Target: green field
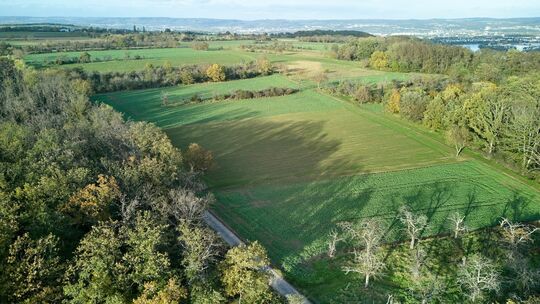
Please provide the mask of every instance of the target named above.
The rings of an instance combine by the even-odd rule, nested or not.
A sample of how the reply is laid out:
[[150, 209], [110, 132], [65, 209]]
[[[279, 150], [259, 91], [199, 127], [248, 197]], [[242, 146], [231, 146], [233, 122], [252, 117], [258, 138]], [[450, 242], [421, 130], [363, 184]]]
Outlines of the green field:
[[[477, 228], [493, 225], [501, 216], [522, 220], [540, 219], [540, 193], [516, 176], [506, 173], [471, 155], [465, 155], [458, 160], [453, 157], [453, 149], [443, 144], [438, 135], [427, 133], [416, 126], [381, 112], [379, 105], [359, 107], [320, 93], [310, 86], [301, 86], [302, 91], [293, 95], [270, 98], [170, 106], [164, 107], [160, 102], [161, 89], [120, 92], [96, 96], [96, 100], [106, 102], [133, 119], [151, 121], [162, 127], [176, 146], [184, 148], [191, 142], [200, 143], [214, 152], [218, 166], [205, 177], [218, 200], [212, 209], [244, 239], [260, 241], [268, 250], [273, 262], [282, 269], [287, 277], [317, 303], [332, 303], [335, 296], [345, 289], [350, 279], [344, 279], [338, 260], [328, 261], [324, 256], [326, 234], [340, 221], [374, 217], [387, 221], [393, 229], [388, 232], [389, 241], [399, 237], [395, 214], [402, 204], [429, 215], [430, 228], [425, 235], [443, 232], [445, 220], [450, 212], [459, 211], [465, 215], [468, 227]], [[173, 99], [182, 99], [195, 93], [207, 96], [239, 88], [256, 89], [273, 86], [296, 86], [284, 76], [273, 76], [222, 83], [202, 84], [166, 89]], [[410, 75], [368, 71], [351, 63], [348, 77], [369, 82]], [[322, 67], [335, 65], [335, 73], [346, 73], [346, 68], [329, 59], [319, 61]], [[307, 73], [312, 72], [313, 60], [301, 62]]]
[[[108, 59], [108, 61], [98, 62], [94, 62], [83, 64], [67, 64], [54, 67], [69, 68], [82, 67], [89, 71], [112, 72], [116, 71], [120, 72], [144, 69], [146, 64], [152, 64], [156, 66], [162, 65], [168, 62], [175, 66], [206, 63], [216, 63], [228, 65], [238, 63], [244, 61], [253, 61], [256, 57], [247, 53], [241, 53], [229, 50], [221, 50], [199, 51], [186, 47], [184, 48], [143, 49], [92, 51], [88, 52], [92, 58]], [[78, 58], [82, 52], [59, 52], [57, 53], [33, 54], [25, 56], [24, 60], [32, 66], [41, 67], [61, 56], [65, 56], [69, 58]], [[123, 60], [127, 53], [132, 58], [138, 55], [142, 58], [139, 60]]]
[[[294, 41], [293, 46], [304, 48], [300, 50], [281, 52], [268, 52], [264, 51], [250, 52], [241, 50], [240, 46], [253, 44], [252, 40], [234, 40], [232, 41], [209, 41], [209, 51], [199, 51], [191, 49], [190, 43], [181, 43], [179, 48], [166, 48], [90, 51], [88, 52], [94, 60], [99, 58], [102, 62], [93, 62], [81, 64], [67, 64], [61, 65], [49, 64], [60, 57], [79, 58], [81, 52], [59, 52], [27, 55], [23, 58], [27, 64], [39, 68], [49, 67], [54, 68], [71, 68], [80, 67], [88, 71], [111, 72], [121, 72], [143, 70], [148, 63], [157, 66], [162, 65], [167, 62], [175, 66], [195, 64], [206, 64], [215, 63], [227, 65], [231, 65], [254, 60], [261, 57], [266, 57], [275, 64], [282, 64], [287, 66], [290, 73], [295, 74], [299, 80], [304, 80], [322, 72], [327, 73], [330, 80], [350, 79], [354, 80], [368, 76], [372, 76], [374, 81], [379, 81], [397, 79], [403, 80], [409, 78], [412, 74], [382, 72], [367, 70], [358, 62], [347, 62], [326, 57], [324, 50], [331, 44]], [[140, 60], [134, 60], [134, 56], [140, 56]], [[131, 59], [125, 60], [127, 53]]]
[[88, 38], [88, 36], [80, 32], [43, 32], [21, 31], [0, 31], [0, 39], [68, 39], [70, 40], [80, 38]]

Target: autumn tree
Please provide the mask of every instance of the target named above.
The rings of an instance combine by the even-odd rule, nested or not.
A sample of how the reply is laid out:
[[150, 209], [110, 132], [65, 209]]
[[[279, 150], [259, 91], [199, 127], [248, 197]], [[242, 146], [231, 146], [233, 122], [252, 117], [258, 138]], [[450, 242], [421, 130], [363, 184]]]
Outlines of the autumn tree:
[[378, 51], [375, 51], [371, 54], [369, 62], [370, 62], [370, 66], [376, 69], [381, 70], [385, 70], [389, 65], [389, 60], [388, 56], [385, 52], [376, 50]]
[[326, 73], [324, 71], [322, 72], [318, 72], [314, 77], [313, 75], [313, 79], [317, 84], [318, 89], [320, 89], [322, 84], [327, 81], [328, 81], [328, 77]]
[[246, 246], [244, 245], [232, 248], [226, 253], [225, 258], [221, 265], [222, 273], [221, 280], [225, 288], [226, 294], [234, 297], [238, 296], [240, 302], [251, 303], [270, 303], [269, 301], [272, 297], [269, 287], [269, 275], [264, 269], [270, 263], [265, 250], [258, 242], [254, 242]]
[[185, 288], [179, 284], [176, 279], [172, 278], [164, 286], [160, 286], [155, 282], [148, 282], [144, 284], [144, 288], [142, 294], [133, 301], [133, 304], [175, 304], [180, 303], [187, 298], [187, 292]]
[[197, 41], [192, 43], [192, 49], [197, 50], [208, 51], [209, 47], [209, 44], [207, 42], [201, 41]]
[[497, 145], [503, 130], [508, 109], [508, 105], [505, 99], [499, 97], [499, 90], [496, 85], [489, 83], [480, 83], [476, 85], [475, 91], [464, 100], [464, 109], [467, 119], [468, 125], [474, 132], [485, 144], [488, 155], [492, 155]]
[[214, 201], [214, 197], [210, 194], [203, 196], [198, 196], [191, 190], [181, 188], [177, 189], [171, 189], [168, 194], [167, 198], [159, 203], [156, 208], [162, 216], [164, 218], [169, 218], [174, 226], [183, 221], [190, 223], [196, 224], [201, 222], [204, 213]]
[[401, 94], [399, 90], [397, 89], [393, 89], [389, 95], [386, 103], [386, 107], [385, 107], [388, 112], [396, 114], [400, 112]]
[[36, 240], [31, 239], [28, 232], [16, 239], [10, 247], [6, 267], [4, 270], [7, 277], [6, 285], [10, 301], [14, 303], [41, 303], [54, 302], [59, 300], [61, 294], [60, 285], [60, 275], [63, 271], [63, 266], [60, 261], [58, 246], [59, 239], [51, 234]]
[[209, 267], [217, 258], [219, 251], [220, 243], [215, 232], [207, 228], [191, 224], [183, 220], [178, 226], [179, 237], [178, 238], [183, 247], [182, 258], [182, 263], [184, 267], [186, 276], [191, 281], [202, 278]]
[[207, 76], [211, 81], [216, 82], [225, 81], [226, 79], [226, 75], [223, 67], [218, 64], [212, 64], [206, 71]]
[[401, 115], [413, 121], [421, 121], [424, 117], [424, 113], [429, 102], [429, 97], [420, 89], [403, 89], [401, 93], [401, 97], [400, 102], [399, 111]]
[[214, 160], [212, 152], [203, 148], [203, 147], [195, 143], [191, 143], [188, 148], [183, 154], [184, 160], [191, 172], [196, 172], [203, 173], [211, 169], [214, 165]]
[[61, 210], [73, 218], [74, 222], [81, 225], [97, 223], [97, 221], [109, 219], [110, 215], [110, 210], [114, 202], [119, 199], [121, 193], [115, 178], [111, 176], [106, 176], [99, 174], [95, 184], [89, 184], [71, 196], [68, 202], [62, 206]]
[[446, 106], [442, 98], [438, 95], [426, 105], [426, 109], [424, 113], [423, 121], [423, 125], [433, 130], [440, 130], [444, 128], [445, 124]]
[[182, 84], [186, 85], [193, 84], [195, 81], [193, 76], [192, 73], [191, 73], [187, 71], [181, 71], [179, 75], [180, 80]]
[[368, 86], [364, 85], [359, 85], [354, 93], [354, 98], [357, 102], [362, 103], [366, 103], [371, 102], [373, 97], [371, 93], [371, 91]]
[[261, 57], [257, 59], [256, 64], [258, 71], [263, 75], [268, 75], [272, 73], [273, 71], [273, 67], [270, 61], [265, 57]]
[[89, 63], [91, 60], [91, 56], [88, 52], [84, 52], [80, 54], [79, 58], [79, 62], [82, 63]]

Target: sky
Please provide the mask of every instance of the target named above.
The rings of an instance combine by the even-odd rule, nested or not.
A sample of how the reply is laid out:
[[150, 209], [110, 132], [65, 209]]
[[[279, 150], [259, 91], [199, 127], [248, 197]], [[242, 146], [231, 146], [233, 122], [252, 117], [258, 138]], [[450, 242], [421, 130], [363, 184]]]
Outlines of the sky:
[[540, 0], [515, 0], [511, 1], [491, 0], [83, 0], [0, 0], [0, 16], [75, 17], [164, 17], [238, 19], [246, 20], [263, 19], [415, 19], [448, 18], [486, 17], [502, 18], [519, 17], [540, 17]]

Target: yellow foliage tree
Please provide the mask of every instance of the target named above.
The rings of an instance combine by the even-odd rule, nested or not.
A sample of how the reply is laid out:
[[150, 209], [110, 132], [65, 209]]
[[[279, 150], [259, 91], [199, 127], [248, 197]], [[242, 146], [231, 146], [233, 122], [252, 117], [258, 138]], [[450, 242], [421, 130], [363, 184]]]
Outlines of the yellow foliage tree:
[[201, 146], [195, 143], [191, 143], [188, 148], [184, 154], [184, 162], [188, 165], [191, 172], [204, 172], [210, 169], [214, 166], [214, 160], [212, 152], [205, 149]]
[[223, 67], [218, 64], [213, 64], [207, 69], [206, 73], [209, 78], [213, 81], [215, 82], [224, 81], [226, 80], [226, 77], [225, 72]]
[[274, 303], [269, 301], [270, 292], [269, 291], [269, 277], [267, 273], [260, 270], [270, 264], [265, 250], [257, 241], [247, 246], [240, 246], [229, 249], [221, 266], [222, 272], [222, 282], [225, 288], [225, 293], [230, 296], [239, 296], [247, 303]]
[[114, 177], [99, 174], [96, 184], [89, 184], [71, 196], [67, 203], [61, 207], [61, 211], [62, 211], [70, 215], [77, 224], [92, 223], [108, 219], [110, 215], [109, 208], [112, 202], [120, 197], [121, 193], [118, 185]]
[[183, 300], [187, 299], [187, 294], [186, 289], [179, 284], [176, 279], [172, 278], [168, 281], [167, 285], [160, 289], [155, 282], [148, 282], [144, 284], [144, 291], [138, 298], [133, 301], [133, 304], [174, 304], [179, 303]]
[[400, 108], [401, 96], [400, 90], [394, 89], [390, 95], [388, 101], [386, 105], [386, 110], [391, 113], [395, 113], [396, 114], [400, 112]]
[[456, 84], [449, 84], [441, 93], [441, 95], [442, 99], [446, 102], [459, 98], [463, 93], [463, 91], [462, 87]]
[[270, 61], [265, 57], [260, 57], [262, 58], [258, 58], [256, 63], [257, 65], [257, 67], [260, 73], [264, 75], [268, 75], [272, 73], [273, 69], [273, 67]]
[[389, 67], [389, 61], [388, 56], [385, 52], [381, 51], [377, 51], [373, 52], [370, 58], [370, 66], [376, 69], [383, 70]]

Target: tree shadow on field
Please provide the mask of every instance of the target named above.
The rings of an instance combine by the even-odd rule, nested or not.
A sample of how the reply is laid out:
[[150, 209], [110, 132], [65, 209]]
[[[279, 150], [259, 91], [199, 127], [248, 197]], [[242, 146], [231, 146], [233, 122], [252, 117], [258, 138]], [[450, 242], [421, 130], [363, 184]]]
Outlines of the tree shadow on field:
[[[535, 218], [534, 214], [527, 214], [527, 210], [531, 202], [529, 199], [522, 195], [516, 190], [514, 190], [511, 198], [509, 198], [505, 205], [500, 218], [507, 218], [513, 221], [523, 221], [530, 220]], [[538, 212], [536, 212], [536, 218], [538, 218]]]
[[[211, 188], [235, 187], [242, 187], [262, 183], [274, 183], [285, 184], [333, 176], [352, 166], [358, 167], [358, 163], [353, 163], [347, 159], [333, 156], [340, 148], [342, 142], [328, 135], [324, 129], [325, 121], [302, 120], [274, 120], [270, 117], [258, 118], [250, 112], [241, 112], [236, 111], [221, 114], [204, 119], [213, 122], [183, 126], [167, 130], [168, 134], [177, 146], [183, 147], [190, 142], [197, 142], [214, 153], [217, 168], [208, 174], [208, 181]], [[226, 121], [230, 116], [239, 118]]]
[[[274, 239], [279, 247], [288, 247], [294, 251], [322, 236], [321, 232], [326, 233], [344, 218], [356, 218], [363, 208], [371, 199], [372, 189], [368, 187], [358, 187], [366, 176], [362, 175], [356, 176], [351, 179], [338, 177], [343, 171], [363, 173], [358, 160], [353, 161], [339, 154], [342, 142], [329, 135], [325, 129], [326, 120], [302, 120], [301, 116], [293, 120], [280, 117], [255, 117], [252, 112], [239, 113], [235, 111], [208, 118], [209, 123], [200, 123], [172, 128], [165, 130], [176, 146], [183, 148], [193, 141], [214, 152], [217, 167], [208, 173], [206, 178], [211, 190], [226, 194], [231, 192], [242, 195], [243, 199], [224, 200], [218, 203], [216, 209], [227, 208], [223, 211], [238, 217], [238, 223], [229, 223], [236, 231], [251, 231], [261, 242], [271, 242], [270, 237]], [[252, 119], [225, 120], [228, 115]]]

